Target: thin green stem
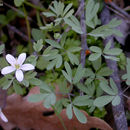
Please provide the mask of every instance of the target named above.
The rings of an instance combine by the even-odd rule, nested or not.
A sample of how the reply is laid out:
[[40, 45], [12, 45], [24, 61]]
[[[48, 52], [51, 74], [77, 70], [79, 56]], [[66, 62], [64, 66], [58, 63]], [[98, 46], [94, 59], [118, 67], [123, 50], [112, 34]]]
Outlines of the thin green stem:
[[40, 7], [33, 4], [29, 2], [25, 1], [23, 2], [27, 5], [40, 11], [45, 11], [45, 9], [44, 8], [40, 8]]
[[54, 106], [51, 107], [54, 109], [55, 113], [59, 119], [64, 129], [64, 130], [68, 130], [67, 129], [63, 121], [63, 120], [57, 111]]
[[39, 11], [36, 11], [36, 15], [37, 21], [39, 27], [44, 25], [42, 23], [42, 22], [40, 18], [40, 14]]
[[33, 49], [31, 41], [31, 30], [30, 25], [27, 14], [26, 10], [23, 4], [23, 7], [25, 18], [27, 28], [27, 32], [29, 40], [29, 45], [28, 46], [30, 55], [32, 53]]

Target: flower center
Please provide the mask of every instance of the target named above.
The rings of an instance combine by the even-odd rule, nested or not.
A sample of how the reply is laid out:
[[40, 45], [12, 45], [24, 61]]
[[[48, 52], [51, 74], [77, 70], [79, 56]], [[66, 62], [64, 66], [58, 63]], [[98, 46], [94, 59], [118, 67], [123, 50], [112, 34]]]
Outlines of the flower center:
[[19, 64], [15, 64], [15, 68], [18, 69], [20, 68], [20, 65]]

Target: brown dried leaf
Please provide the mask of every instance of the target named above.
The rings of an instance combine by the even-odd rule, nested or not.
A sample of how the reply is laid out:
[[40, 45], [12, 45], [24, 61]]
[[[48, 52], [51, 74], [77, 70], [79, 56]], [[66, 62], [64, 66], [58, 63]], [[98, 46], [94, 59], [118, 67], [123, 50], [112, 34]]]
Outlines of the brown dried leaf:
[[[31, 103], [27, 101], [27, 99], [30, 94], [39, 93], [39, 89], [38, 87], [34, 87], [26, 97], [22, 97], [18, 95], [15, 94], [8, 96], [7, 101], [7, 105], [5, 109], [3, 111], [9, 121], [10, 122], [6, 123], [1, 120], [0, 121], [1, 126], [6, 130], [10, 130], [16, 126], [22, 130], [31, 130], [29, 129], [38, 130], [62, 130], [63, 128], [63, 127], [58, 117], [54, 114], [52, 109], [47, 109], [43, 107], [42, 102], [36, 103]], [[72, 120], [70, 120], [67, 118], [65, 110], [63, 110], [60, 115], [62, 118], [64, 123], [67, 128], [67, 130], [71, 130], [75, 129], [80, 130], [88, 130], [91, 128], [98, 128], [102, 130], [112, 130], [112, 128], [104, 121], [96, 117], [92, 117], [87, 114], [84, 112], [87, 117], [88, 121], [87, 124], [82, 124], [77, 120], [75, 116], [74, 116]], [[53, 114], [48, 116], [43, 116], [48, 113]]]

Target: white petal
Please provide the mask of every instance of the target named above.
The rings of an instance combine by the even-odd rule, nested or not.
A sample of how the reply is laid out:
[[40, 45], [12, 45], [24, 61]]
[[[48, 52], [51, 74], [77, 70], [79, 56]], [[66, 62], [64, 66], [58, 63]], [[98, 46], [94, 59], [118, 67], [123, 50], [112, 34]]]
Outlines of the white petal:
[[0, 109], [0, 115], [1, 119], [5, 122], [8, 122], [8, 120], [2, 111]]
[[16, 70], [15, 69], [13, 66], [6, 66], [8, 67], [4, 67], [1, 71], [1, 74], [6, 75], [4, 74], [8, 74]]
[[20, 65], [22, 65], [24, 62], [26, 58], [26, 53], [21, 53], [23, 54], [20, 54], [17, 60], [17, 63]]
[[31, 64], [25, 64], [21, 66], [21, 69], [24, 71], [33, 70], [34, 68], [35, 67]]
[[15, 75], [17, 80], [20, 82], [23, 80], [24, 76], [22, 71], [20, 70], [16, 70], [16, 71]]
[[10, 63], [13, 67], [16, 62], [16, 60], [12, 55], [8, 54], [6, 55], [6, 59], [8, 62], [9, 63]]

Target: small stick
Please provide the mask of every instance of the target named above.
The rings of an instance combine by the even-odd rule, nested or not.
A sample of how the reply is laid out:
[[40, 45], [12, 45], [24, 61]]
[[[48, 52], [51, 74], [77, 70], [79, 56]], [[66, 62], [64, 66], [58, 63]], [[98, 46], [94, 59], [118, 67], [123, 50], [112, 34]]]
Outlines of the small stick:
[[130, 15], [122, 9], [119, 7], [113, 2], [108, 2], [110, 3], [106, 3], [121, 13], [125, 16], [129, 18], [130, 20]]
[[[15, 27], [9, 24], [6, 26], [11, 30], [16, 33], [20, 36], [26, 41], [29, 41], [29, 39], [25, 34], [20, 31]], [[35, 42], [32, 38], [31, 41], [32, 43]]]
[[81, 55], [81, 61], [82, 67], [85, 67], [86, 55], [86, 50], [88, 49], [87, 40], [86, 32], [87, 34], [86, 29], [87, 31], [86, 27], [87, 29], [85, 22], [85, 7], [84, 9], [85, 2], [86, 1], [82, 0], [80, 1], [80, 5], [82, 8], [80, 14], [81, 12], [80, 19], [81, 27], [83, 34], [81, 34], [81, 48], [82, 46]]
[[[116, 61], [110, 60], [107, 59], [106, 62], [109, 68], [113, 70], [114, 71], [111, 76], [112, 80], [113, 79], [117, 86], [118, 90], [118, 96], [120, 96], [121, 100], [120, 104], [116, 106], [112, 106], [112, 109], [115, 123], [116, 127], [117, 130], [128, 130], [127, 120], [126, 119], [124, 107], [123, 97], [121, 87], [120, 79], [118, 73], [118, 69]], [[101, 20], [103, 25], [108, 23], [110, 20], [110, 11], [106, 7], [106, 5], [102, 11], [101, 16]], [[109, 36], [111, 37], [107, 37], [103, 42], [105, 47], [106, 45], [110, 39], [112, 44], [111, 47], [112, 48], [114, 48], [114, 40], [113, 36]]]

